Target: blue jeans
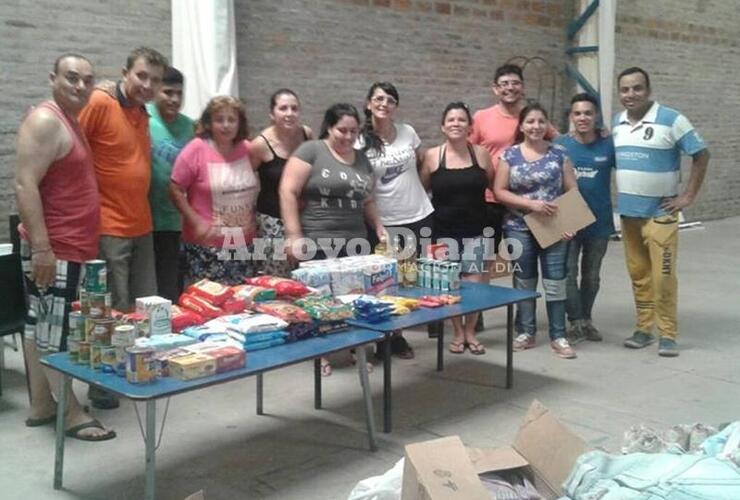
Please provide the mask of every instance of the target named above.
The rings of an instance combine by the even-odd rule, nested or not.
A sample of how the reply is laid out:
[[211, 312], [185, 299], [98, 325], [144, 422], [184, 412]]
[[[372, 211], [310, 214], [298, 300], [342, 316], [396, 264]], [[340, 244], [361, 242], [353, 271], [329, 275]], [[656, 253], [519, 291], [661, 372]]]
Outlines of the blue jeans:
[[[515, 289], [536, 290], [538, 279], [538, 262], [541, 266], [543, 287], [545, 292], [546, 306], [549, 325], [549, 334], [551, 341], [565, 336], [566, 263], [567, 242], [561, 241], [545, 249], [541, 248], [530, 231], [524, 231], [506, 230], [505, 237], [519, 241], [522, 247], [522, 253], [514, 262], [515, 266], [513, 280]], [[518, 303], [515, 319], [515, 329], [517, 333], [536, 334], [536, 300], [531, 300]]]
[[[567, 294], [566, 307], [567, 316], [569, 321], [584, 319], [592, 320], [592, 310], [594, 302], [600, 287], [600, 272], [602, 261], [608, 247], [608, 238], [588, 238], [586, 239], [574, 239], [568, 242], [567, 272], [566, 289]], [[580, 287], [578, 282], [579, 270], [579, 256], [580, 258]]]

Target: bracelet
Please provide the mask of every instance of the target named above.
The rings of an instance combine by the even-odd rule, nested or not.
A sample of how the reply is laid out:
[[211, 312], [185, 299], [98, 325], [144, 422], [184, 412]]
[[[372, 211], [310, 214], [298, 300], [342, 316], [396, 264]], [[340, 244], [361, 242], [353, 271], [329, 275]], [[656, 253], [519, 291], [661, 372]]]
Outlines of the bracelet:
[[53, 249], [49, 246], [48, 246], [41, 249], [32, 249], [31, 252], [32, 255], [43, 253], [45, 253], [50, 251]]

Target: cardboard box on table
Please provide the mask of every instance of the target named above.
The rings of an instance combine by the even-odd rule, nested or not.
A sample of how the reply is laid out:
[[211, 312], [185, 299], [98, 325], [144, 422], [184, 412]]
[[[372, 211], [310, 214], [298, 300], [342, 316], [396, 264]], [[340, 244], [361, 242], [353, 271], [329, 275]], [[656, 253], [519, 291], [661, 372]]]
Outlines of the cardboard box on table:
[[458, 436], [449, 437], [407, 445], [406, 448], [401, 500], [490, 500], [490, 495], [479, 479], [477, 474], [523, 468], [526, 474], [540, 493], [548, 500], [559, 498], [562, 493], [561, 486], [568, 476], [577, 458], [588, 450], [587, 444], [558, 421], [546, 407], [534, 400], [512, 444], [498, 448], [466, 448]]

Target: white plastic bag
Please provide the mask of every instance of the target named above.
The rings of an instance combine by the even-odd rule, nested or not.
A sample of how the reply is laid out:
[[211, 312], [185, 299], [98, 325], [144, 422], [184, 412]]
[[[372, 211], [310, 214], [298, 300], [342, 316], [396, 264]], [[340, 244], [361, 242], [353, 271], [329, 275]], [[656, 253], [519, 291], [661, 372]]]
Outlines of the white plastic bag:
[[402, 482], [404, 464], [404, 460], [402, 457], [393, 467], [382, 475], [372, 477], [359, 481], [350, 494], [347, 500], [400, 500], [401, 496]]

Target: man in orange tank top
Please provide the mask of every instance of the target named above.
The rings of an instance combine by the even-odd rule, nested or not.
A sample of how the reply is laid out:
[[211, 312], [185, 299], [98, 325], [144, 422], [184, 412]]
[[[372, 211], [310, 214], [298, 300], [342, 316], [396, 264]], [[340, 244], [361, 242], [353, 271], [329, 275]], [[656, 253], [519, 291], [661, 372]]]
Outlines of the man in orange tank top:
[[[15, 185], [17, 204], [22, 222], [19, 230], [23, 239], [21, 246], [30, 306], [25, 332], [24, 344], [31, 398], [31, 410], [25, 425], [32, 427], [54, 423], [57, 408], [51, 393], [59, 387], [60, 376], [58, 372], [43, 369], [39, 361], [41, 353], [65, 350], [67, 346], [69, 308], [78, 291], [82, 262], [96, 257], [98, 241], [99, 202], [90, 149], [78, 125], [77, 116], [88, 101], [94, 84], [92, 65], [85, 57], [75, 54], [65, 54], [58, 58], [49, 77], [53, 100], [42, 103], [29, 113], [19, 128], [17, 139], [17, 163]], [[66, 435], [82, 440], [97, 441], [114, 438], [116, 434], [85, 413], [72, 391], [68, 390], [67, 424]]]

